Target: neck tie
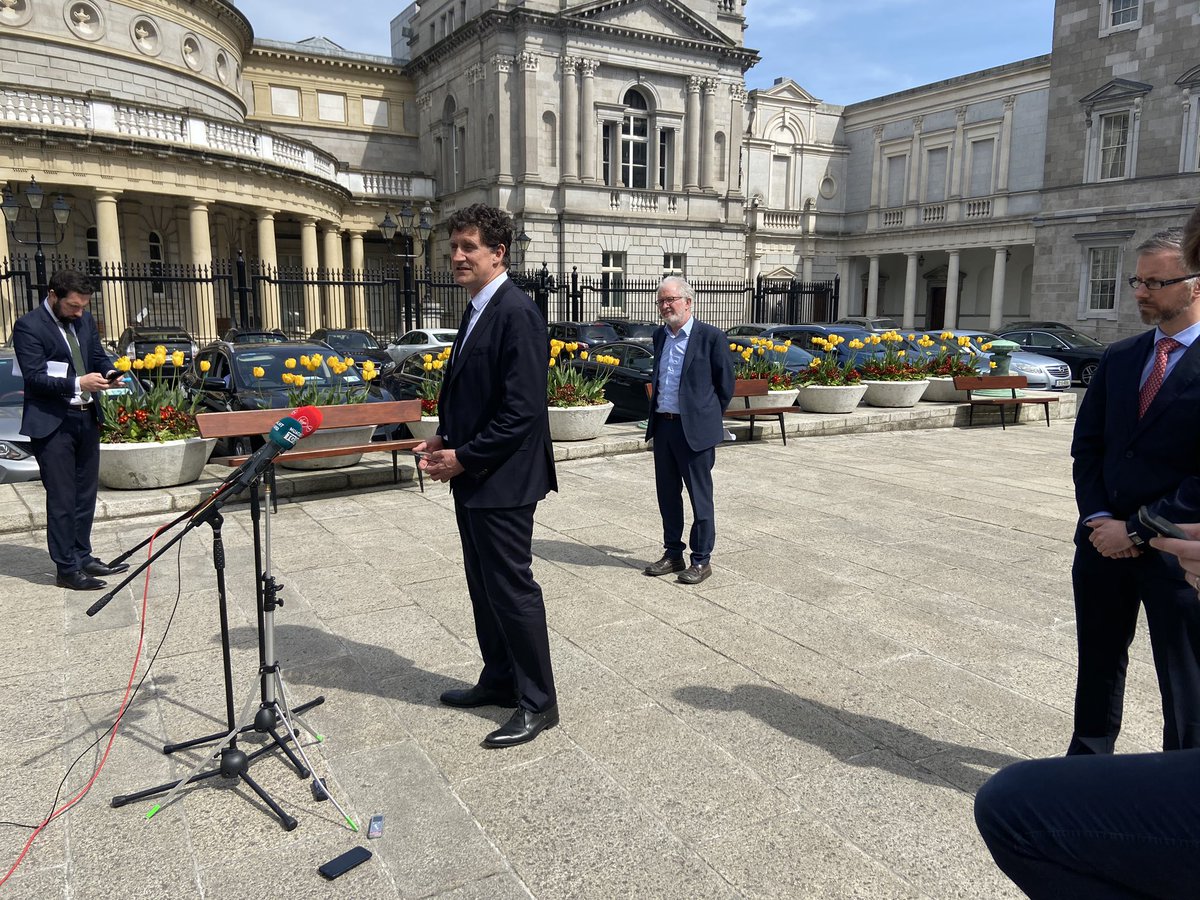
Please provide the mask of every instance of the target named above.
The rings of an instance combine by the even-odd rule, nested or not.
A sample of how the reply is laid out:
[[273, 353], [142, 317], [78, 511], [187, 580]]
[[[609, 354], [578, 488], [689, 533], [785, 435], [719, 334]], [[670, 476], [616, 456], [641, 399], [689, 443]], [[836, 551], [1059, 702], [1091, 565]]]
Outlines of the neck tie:
[[[71, 352], [73, 364], [77, 379], [87, 373], [84, 363], [80, 345], [73, 328], [72, 324], [64, 324], [63, 326], [67, 341]], [[92, 400], [92, 394], [88, 391], [81, 391], [81, 401], [86, 404]]]
[[1139, 419], [1144, 416], [1165, 380], [1169, 353], [1183, 345], [1170, 337], [1164, 337], [1155, 344], [1155, 358], [1153, 367], [1139, 394]]

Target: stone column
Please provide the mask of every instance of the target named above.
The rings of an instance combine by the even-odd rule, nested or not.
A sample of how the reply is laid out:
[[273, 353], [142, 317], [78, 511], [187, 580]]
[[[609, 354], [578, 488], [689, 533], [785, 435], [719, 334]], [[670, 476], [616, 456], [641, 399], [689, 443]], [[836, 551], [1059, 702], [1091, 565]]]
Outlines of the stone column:
[[814, 262], [811, 254], [806, 256], [802, 259], [801, 276], [803, 283], [812, 283], [813, 279], [813, 268]]
[[562, 100], [561, 143], [561, 165], [562, 181], [575, 184], [579, 179], [578, 152], [579, 128], [579, 88], [577, 74], [578, 60], [571, 56], [562, 56], [561, 61], [562, 80], [561, 84]]
[[[301, 218], [301, 263], [304, 273], [303, 278], [308, 279], [316, 277], [320, 268], [318, 247], [317, 224], [315, 217], [305, 216]], [[304, 308], [304, 322], [303, 327], [306, 334], [324, 325], [322, 314], [321, 291], [317, 285], [305, 284], [303, 288]], [[296, 323], [288, 322], [285, 326], [285, 330], [290, 327], [296, 327]]]
[[921, 151], [921, 139], [923, 123], [923, 116], [914, 116], [913, 121], [913, 134], [911, 142], [906, 195], [908, 204], [916, 204], [919, 199], [919, 191], [920, 173], [922, 168]]
[[512, 135], [513, 125], [511, 103], [511, 91], [509, 75], [515, 58], [510, 55], [498, 54], [493, 58], [498, 81], [497, 92], [496, 134], [497, 142], [497, 179], [503, 183], [512, 183]]
[[1008, 189], [1010, 158], [1011, 153], [1013, 110], [1015, 105], [1015, 96], [1010, 95], [1004, 98], [1003, 103], [1004, 110], [1000, 134], [997, 179], [997, 193], [1005, 193]]
[[[364, 236], [362, 231], [350, 231], [350, 269], [353, 280], [359, 282], [363, 280], [365, 267], [364, 246]], [[356, 283], [351, 289], [352, 328], [370, 329], [366, 306], [365, 288], [361, 283]]]
[[521, 142], [523, 159], [522, 173], [525, 180], [537, 180], [539, 172], [539, 163], [540, 119], [541, 105], [538, 101], [537, 86], [537, 76], [540, 59], [535, 53], [523, 52], [518, 56], [522, 77], [522, 91], [520, 117], [522, 128]]
[[879, 257], [873, 254], [869, 259], [869, 265], [866, 306], [865, 315], [871, 317], [878, 315], [879, 262]]
[[955, 200], [960, 199], [962, 195], [962, 181], [966, 151], [964, 130], [967, 106], [956, 107], [956, 122], [953, 149], [953, 165], [950, 189], [950, 199]]
[[[262, 274], [270, 278], [277, 277], [278, 256], [277, 252], [274, 210], [258, 210], [256, 214], [257, 228], [258, 257], [263, 270]], [[260, 281], [259, 294], [261, 325], [265, 330], [280, 328], [282, 319], [278, 286], [272, 282]], [[241, 323], [246, 326], [251, 323]]]
[[[327, 281], [341, 281], [343, 277], [344, 260], [340, 227], [332, 223], [327, 223], [323, 230], [324, 244], [324, 276]], [[346, 316], [345, 290], [344, 285], [326, 285], [324, 292], [325, 302], [322, 326], [333, 328], [345, 328]]]
[[917, 253], [906, 253], [906, 272], [903, 308], [902, 328], [907, 331], [915, 328], [915, 316], [917, 293], [918, 271]]
[[1006, 247], [995, 247], [994, 252], [994, 265], [988, 329], [993, 332], [998, 331], [1002, 323], [1004, 296], [1006, 288], [1006, 270], [1008, 251]]
[[[97, 194], [95, 202], [96, 224], [101, 265], [111, 263], [119, 270], [123, 263], [120, 238], [118, 199], [122, 191], [105, 191]], [[103, 305], [105, 332], [101, 337], [105, 340], [116, 340], [126, 327], [127, 319], [124, 285], [117, 280], [104, 286], [102, 301]]]
[[196, 270], [197, 277], [209, 276], [210, 280], [206, 282], [198, 282], [195, 298], [195, 336], [201, 343], [219, 337], [216, 317], [215, 300], [211, 278], [213, 257], [210, 232], [209, 205], [204, 202], [196, 201], [189, 206], [189, 262]]
[[581, 96], [579, 115], [580, 120], [581, 182], [594, 184], [597, 180], [596, 169], [597, 141], [594, 93], [595, 87], [595, 72], [599, 62], [593, 59], [581, 59], [579, 63], [582, 76]]
[[732, 123], [726, 145], [726, 152], [728, 157], [727, 168], [726, 190], [742, 194], [741, 152], [745, 118], [745, 104], [747, 97], [747, 92], [743, 82], [738, 82], [731, 86], [731, 115]]
[[687, 86], [687, 101], [685, 117], [684, 190], [695, 190], [698, 186], [698, 165], [700, 153], [701, 107], [700, 95], [702, 80], [699, 76], [689, 76]]
[[960, 251], [950, 249], [948, 266], [944, 321], [942, 327], [949, 330], [957, 328], [957, 315], [960, 267]]
[[876, 209], [882, 207], [884, 200], [882, 194], [883, 172], [883, 162], [881, 148], [883, 126], [878, 125], [873, 128], [873, 145], [870, 202]]
[[699, 148], [700, 182], [701, 190], [714, 191], [713, 168], [716, 127], [714, 112], [714, 101], [718, 83], [715, 79], [703, 79], [702, 89], [703, 94]]

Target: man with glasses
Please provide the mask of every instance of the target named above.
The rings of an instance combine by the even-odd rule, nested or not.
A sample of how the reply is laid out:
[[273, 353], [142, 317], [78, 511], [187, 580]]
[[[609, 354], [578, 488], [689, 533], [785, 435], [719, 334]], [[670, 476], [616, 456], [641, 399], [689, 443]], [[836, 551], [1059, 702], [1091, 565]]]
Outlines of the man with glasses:
[[1137, 518], [1141, 506], [1171, 521], [1200, 522], [1200, 303], [1200, 274], [1184, 266], [1182, 228], [1156, 233], [1137, 248], [1137, 273], [1129, 279], [1142, 321], [1155, 329], [1109, 346], [1079, 407], [1072, 446], [1074, 484], [1080, 518], [1075, 536], [1076, 552], [1072, 570], [1079, 659], [1072, 737], [1067, 755], [1112, 753], [1121, 724], [1125, 675], [1140, 606], [1144, 604], [1163, 705], [1163, 749], [1200, 748], [1200, 604], [1174, 557], [1161, 554], [1147, 544], [1152, 534]]
[[[711, 575], [710, 557], [715, 544], [715, 519], [711, 470], [715, 461], [715, 448], [724, 438], [723, 413], [733, 394], [734, 373], [726, 335], [715, 327], [692, 317], [693, 291], [685, 279], [673, 276], [663, 280], [658, 291], [659, 313], [665, 324], [652, 336], [655, 356], [646, 440], [654, 439], [653, 450], [658, 505], [663, 523], [664, 556], [643, 571], [648, 577], [677, 573], [677, 582], [690, 585], [699, 584]], [[692, 564], [685, 567], [683, 534], [684, 518], [682, 491], [685, 485], [691, 502], [693, 521], [689, 537]]]

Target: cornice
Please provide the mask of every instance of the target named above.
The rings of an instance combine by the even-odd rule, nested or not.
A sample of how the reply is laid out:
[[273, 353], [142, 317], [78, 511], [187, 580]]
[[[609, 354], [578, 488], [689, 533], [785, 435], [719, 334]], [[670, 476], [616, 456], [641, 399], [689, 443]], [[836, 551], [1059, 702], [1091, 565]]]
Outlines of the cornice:
[[273, 60], [314, 64], [349, 70], [369, 72], [397, 77], [405, 74], [403, 64], [392, 64], [376, 63], [364, 60], [285, 50], [254, 44], [250, 50], [245, 62], [249, 62], [256, 57]]
[[241, 31], [243, 41], [242, 50], [243, 54], [249, 52], [254, 36], [252, 24], [247, 17], [228, 0], [188, 0], [188, 5], [210, 9], [220, 20], [229, 20], [237, 30]]

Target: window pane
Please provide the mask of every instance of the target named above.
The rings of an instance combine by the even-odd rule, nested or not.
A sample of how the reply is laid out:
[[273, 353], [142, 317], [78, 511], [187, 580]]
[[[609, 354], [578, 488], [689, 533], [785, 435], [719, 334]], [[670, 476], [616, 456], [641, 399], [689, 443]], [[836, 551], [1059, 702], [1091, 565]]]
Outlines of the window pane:
[[1103, 311], [1115, 309], [1118, 256], [1118, 247], [1105, 247], [1090, 249], [1089, 296], [1088, 308], [1092, 311]]
[[992, 193], [992, 168], [995, 151], [995, 139], [988, 139], [971, 142], [971, 152], [969, 196], [975, 197], [986, 196]]
[[1111, 0], [1111, 25], [1116, 26], [1133, 22], [1137, 20], [1139, 0]]
[[1101, 120], [1101, 148], [1100, 179], [1111, 179], [1124, 178], [1126, 173], [1129, 115], [1127, 111], [1103, 116]]
[[948, 157], [948, 148], [936, 148], [928, 151], [926, 159], [926, 202], [940, 202], [946, 199], [946, 181]]
[[907, 164], [907, 156], [891, 156], [887, 160], [887, 193], [886, 202], [888, 207], [898, 207], [904, 204], [906, 186], [905, 184]]

